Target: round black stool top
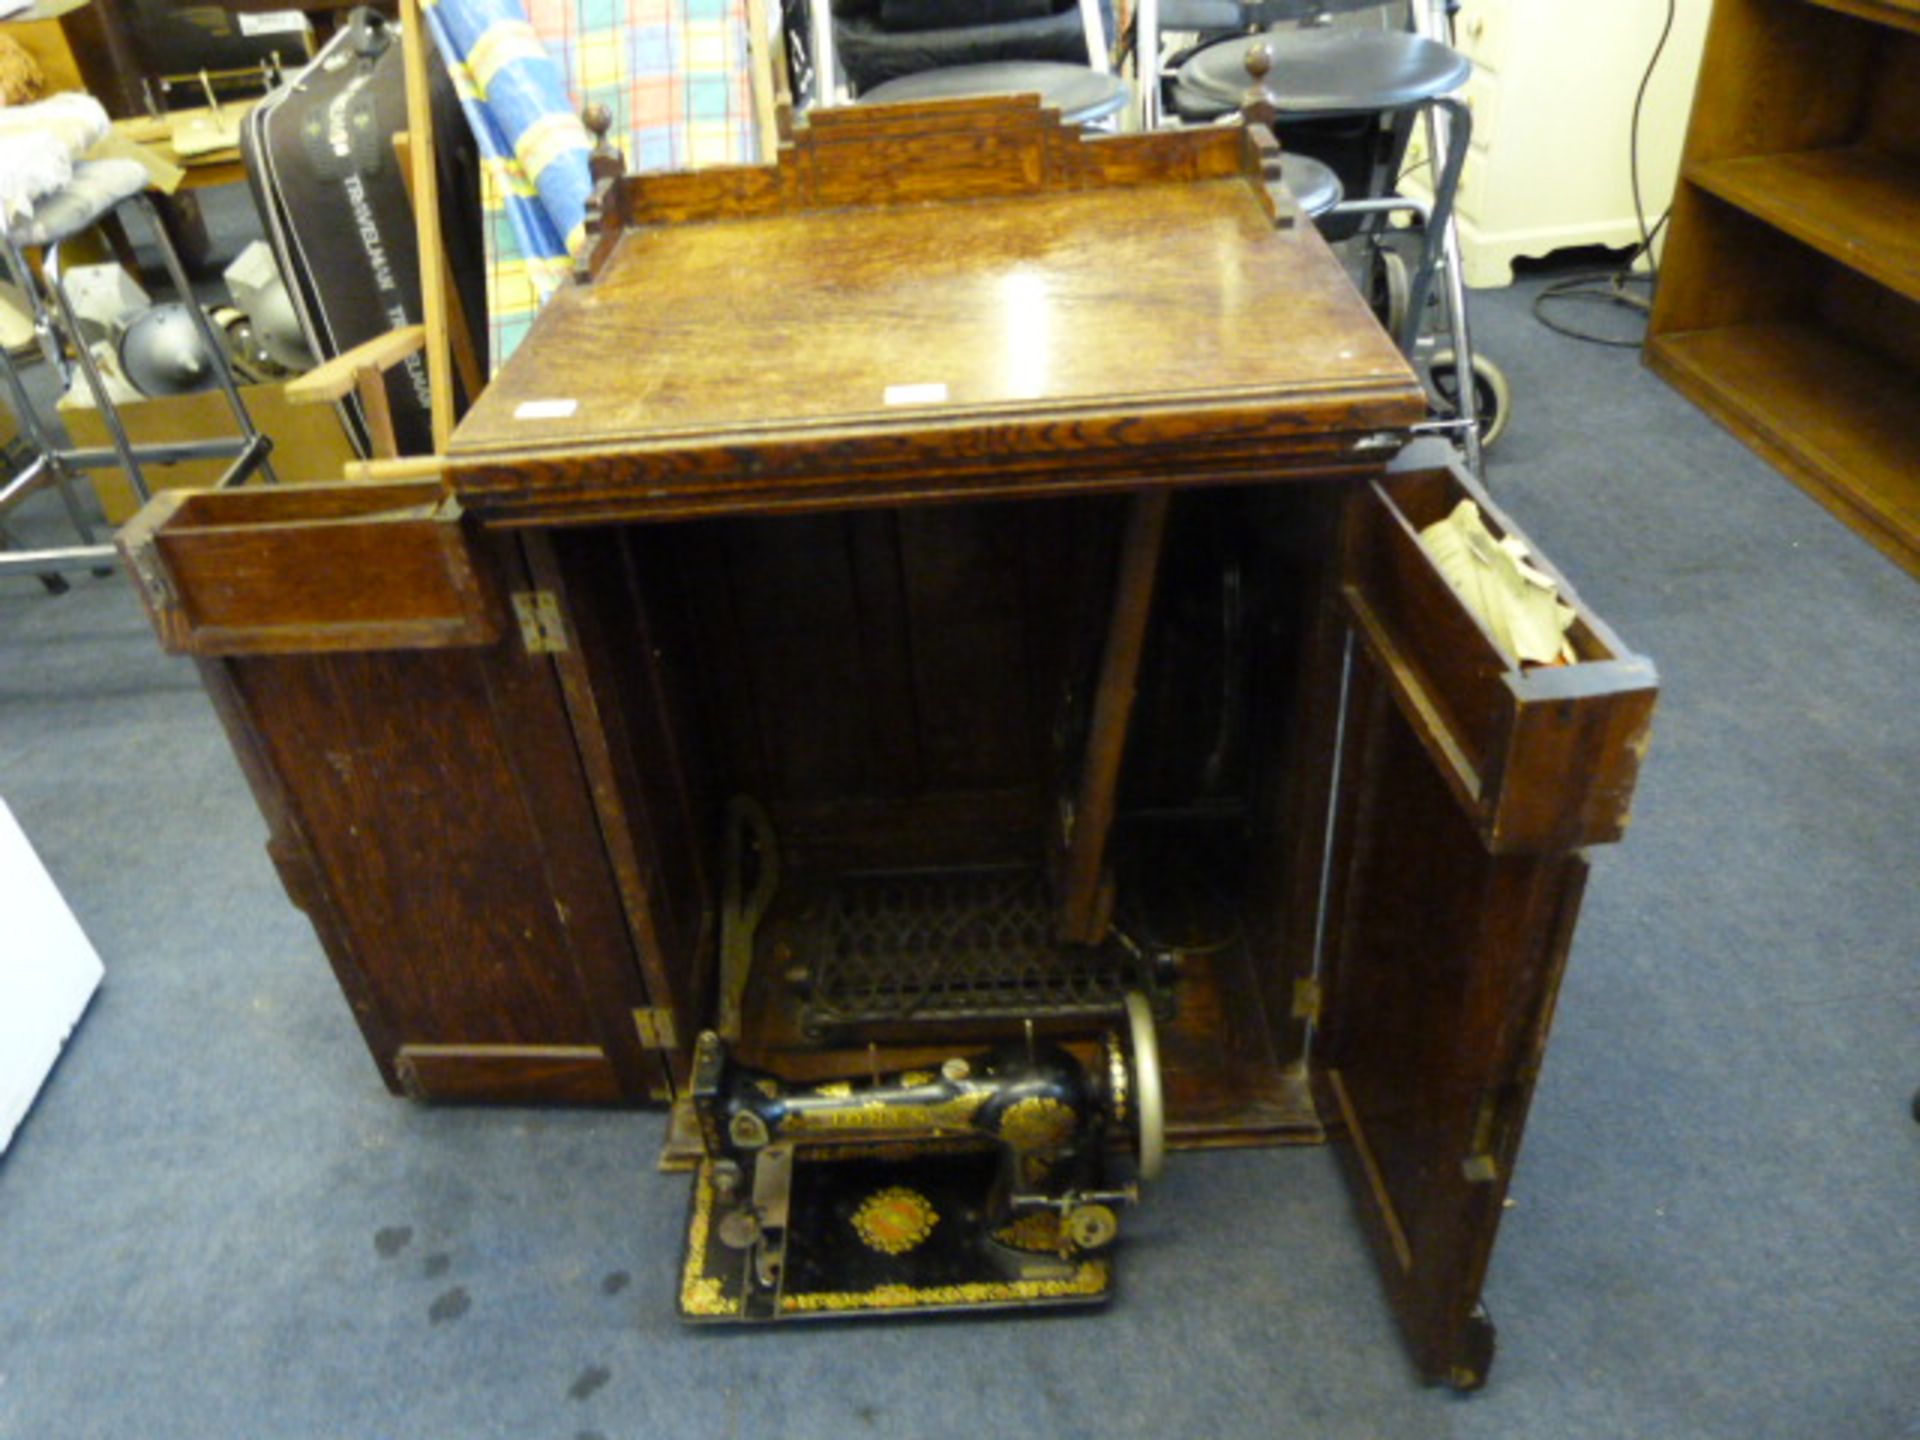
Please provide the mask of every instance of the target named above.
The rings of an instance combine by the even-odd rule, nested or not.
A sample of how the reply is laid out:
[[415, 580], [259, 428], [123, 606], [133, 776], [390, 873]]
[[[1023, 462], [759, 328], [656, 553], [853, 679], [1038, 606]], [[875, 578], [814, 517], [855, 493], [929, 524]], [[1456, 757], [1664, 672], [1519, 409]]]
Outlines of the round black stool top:
[[1197, 32], [1237, 32], [1256, 25], [1264, 27], [1308, 20], [1323, 14], [1359, 12], [1383, 7], [1393, 0], [1162, 0], [1159, 11], [1159, 27], [1164, 31]]
[[1318, 28], [1302, 30], [1282, 30], [1220, 42], [1196, 52], [1177, 72], [1176, 85], [1237, 107], [1252, 82], [1244, 64], [1252, 45], [1268, 44], [1274, 59], [1265, 83], [1282, 114], [1338, 114], [1393, 110], [1453, 92], [1472, 75], [1471, 61], [1449, 47], [1407, 32]]
[[1334, 208], [1343, 198], [1343, 186], [1335, 171], [1320, 161], [1296, 152], [1282, 152], [1282, 179], [1300, 207], [1308, 216], [1317, 217]]
[[890, 80], [860, 95], [862, 104], [893, 104], [942, 99], [1038, 93], [1044, 105], [1060, 110], [1068, 123], [1085, 124], [1109, 117], [1125, 107], [1131, 95], [1129, 83], [1119, 76], [1103, 74], [1083, 65], [1041, 61], [1003, 61], [934, 69]]

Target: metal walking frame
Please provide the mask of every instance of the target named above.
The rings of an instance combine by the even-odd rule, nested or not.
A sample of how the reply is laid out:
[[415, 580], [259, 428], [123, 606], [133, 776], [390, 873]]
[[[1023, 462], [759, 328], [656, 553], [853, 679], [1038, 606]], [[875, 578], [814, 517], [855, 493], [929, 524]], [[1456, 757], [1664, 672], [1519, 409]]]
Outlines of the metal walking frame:
[[[1431, 206], [1400, 196], [1383, 197], [1389, 208], [1407, 209], [1421, 218], [1426, 245], [1445, 278], [1443, 297], [1458, 379], [1455, 419], [1465, 460], [1475, 476], [1484, 477], [1484, 459], [1479, 424], [1478, 401], [1463, 262], [1455, 213], [1458, 185], [1471, 144], [1472, 116], [1469, 106], [1456, 95], [1443, 97], [1424, 109], [1427, 150], [1435, 175], [1434, 200]], [[1411, 26], [1417, 35], [1453, 48], [1452, 14], [1458, 0], [1409, 0]], [[1413, 354], [1427, 293], [1416, 285], [1410, 289], [1408, 314], [1397, 341], [1404, 354]]]
[[[89, 220], [89, 225], [122, 206], [134, 206], [149, 222], [170, 280], [191, 313], [214, 374], [240, 432], [231, 437], [163, 443], [136, 443], [131, 439], [80, 326], [63, 281], [60, 246], [89, 226], [76, 226], [45, 244], [39, 284], [22, 246], [11, 232], [0, 230], [0, 253], [13, 284], [28, 298], [37, 337], [46, 360], [65, 382], [76, 363], [110, 437], [108, 448], [79, 448], [61, 444], [53, 427], [36, 411], [15, 358], [0, 349], [0, 369], [23, 435], [36, 453], [25, 469], [0, 486], [0, 575], [29, 574], [46, 577], [77, 570], [107, 570], [118, 564], [114, 545], [98, 541], [75, 484], [80, 471], [121, 468], [142, 503], [152, 498], [144, 466], [229, 456], [234, 459], [216, 483], [218, 489], [238, 485], [258, 471], [272, 484], [278, 481], [270, 457], [273, 442], [256, 428], [233, 378], [224, 342], [193, 297], [190, 279], [149, 197], [139, 192]], [[80, 539], [78, 546], [20, 549], [5, 529], [4, 517], [24, 496], [49, 483], [59, 490], [68, 517]]]
[[[1386, 98], [1357, 93], [1326, 104], [1289, 108], [1285, 91], [1269, 84], [1285, 121], [1307, 121], [1418, 110], [1434, 175], [1432, 200], [1398, 194], [1389, 179], [1387, 194], [1348, 196], [1326, 214], [1330, 220], [1357, 216], [1370, 236], [1389, 216], [1406, 215], [1421, 224], [1421, 251], [1410, 278], [1406, 308], [1394, 337], [1401, 350], [1416, 364], [1429, 302], [1437, 285], [1458, 377], [1452, 415], [1432, 422], [1426, 429], [1454, 434], [1469, 468], [1482, 475], [1484, 460], [1464, 273], [1456, 225], [1456, 197], [1471, 141], [1472, 114], [1457, 88]], [[1385, 8], [1392, 0], [1217, 0], [1185, 0], [1174, 13], [1224, 20], [1237, 11], [1249, 21], [1273, 17], [1327, 20], [1326, 12]], [[1143, 127], [1164, 124], [1160, 43], [1162, 0], [1138, 0], [1134, 49]], [[1406, 0], [1408, 34], [1452, 50], [1451, 0]]]

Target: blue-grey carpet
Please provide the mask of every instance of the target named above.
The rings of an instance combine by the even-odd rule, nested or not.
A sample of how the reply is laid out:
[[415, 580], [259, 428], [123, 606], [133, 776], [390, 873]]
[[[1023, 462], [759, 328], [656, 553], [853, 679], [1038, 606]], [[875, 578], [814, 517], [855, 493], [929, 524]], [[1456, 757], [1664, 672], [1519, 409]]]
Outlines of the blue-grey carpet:
[[1920, 1436], [1920, 1132], [1906, 1108], [1920, 1077], [1920, 588], [1643, 370], [1636, 356], [1562, 341], [1526, 317], [1525, 290], [1479, 296], [1482, 345], [1511, 371], [1519, 399], [1492, 478], [1503, 501], [1626, 638], [1660, 662], [1666, 688], [1632, 835], [1597, 866], [1487, 1298], [1502, 1332], [1491, 1388], [1464, 1401], [1414, 1383], [1329, 1156], [1320, 1151], [1178, 1156], [1128, 1230], [1119, 1300], [1098, 1316], [742, 1333], [687, 1332], [671, 1316], [685, 1180], [654, 1173], [658, 1116], [428, 1109], [390, 1099], [379, 1085], [308, 926], [283, 898], [262, 848], [263, 829], [189, 664], [162, 657], [123, 582], [87, 579], [58, 599], [24, 579], [0, 581], [0, 785], [108, 964], [107, 984], [0, 1170], [0, 1438], [205, 1437], [934, 1437], [938, 1436], [1677, 1437], [1694, 1440], [1890, 1440]]

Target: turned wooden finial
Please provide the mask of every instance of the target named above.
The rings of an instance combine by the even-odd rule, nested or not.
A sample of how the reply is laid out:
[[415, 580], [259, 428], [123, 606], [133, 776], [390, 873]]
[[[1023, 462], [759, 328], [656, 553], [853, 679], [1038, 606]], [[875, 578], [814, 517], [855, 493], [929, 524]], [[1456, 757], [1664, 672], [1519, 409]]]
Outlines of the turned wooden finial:
[[621, 149], [609, 138], [615, 115], [608, 105], [595, 102], [584, 107], [580, 119], [594, 141], [589, 157], [589, 173], [592, 184], [583, 219], [586, 241], [575, 256], [575, 275], [583, 281], [590, 280], [597, 264], [611, 251], [612, 244], [627, 221], [623, 192], [625, 162]]
[[1249, 155], [1275, 228], [1291, 229], [1298, 219], [1298, 207], [1284, 182], [1281, 148], [1274, 128], [1279, 113], [1277, 99], [1265, 82], [1274, 60], [1272, 46], [1263, 38], [1250, 45], [1243, 60], [1250, 82], [1240, 105]]
[[596, 102], [586, 106], [582, 112], [582, 121], [594, 141], [589, 161], [590, 173], [596, 182], [625, 174], [624, 158], [609, 136], [614, 117], [611, 108], [604, 103]]
[[1250, 83], [1242, 98], [1241, 109], [1243, 115], [1248, 121], [1271, 125], [1278, 116], [1277, 99], [1267, 85], [1266, 78], [1272, 69], [1274, 57], [1272, 47], [1264, 38], [1248, 47], [1244, 62]]

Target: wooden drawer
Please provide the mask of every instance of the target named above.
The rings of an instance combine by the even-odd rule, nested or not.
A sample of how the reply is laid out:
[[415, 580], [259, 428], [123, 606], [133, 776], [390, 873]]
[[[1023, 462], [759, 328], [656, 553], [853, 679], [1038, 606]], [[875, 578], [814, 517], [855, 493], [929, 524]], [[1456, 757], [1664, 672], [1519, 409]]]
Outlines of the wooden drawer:
[[499, 601], [471, 561], [458, 504], [432, 481], [379, 485], [335, 484], [167, 494], [155, 498], [122, 530], [119, 543], [166, 650], [203, 656], [431, 648], [490, 644], [501, 633]]
[[1395, 700], [1493, 854], [1509, 854], [1571, 849], [1620, 839], [1628, 822], [1631, 797], [1648, 734], [1658, 680], [1651, 662], [1629, 651], [1528, 541], [1534, 565], [1557, 580], [1562, 600], [1577, 612], [1569, 636], [1579, 661], [1565, 666], [1528, 666], [1510, 660], [1448, 585], [1418, 541], [1419, 530], [1445, 517], [1463, 497], [1476, 501], [1494, 535], [1525, 538], [1467, 473], [1449, 465], [1405, 467], [1359, 492], [1351, 506], [1344, 549], [1342, 590], [1359, 636], [1386, 677]]

